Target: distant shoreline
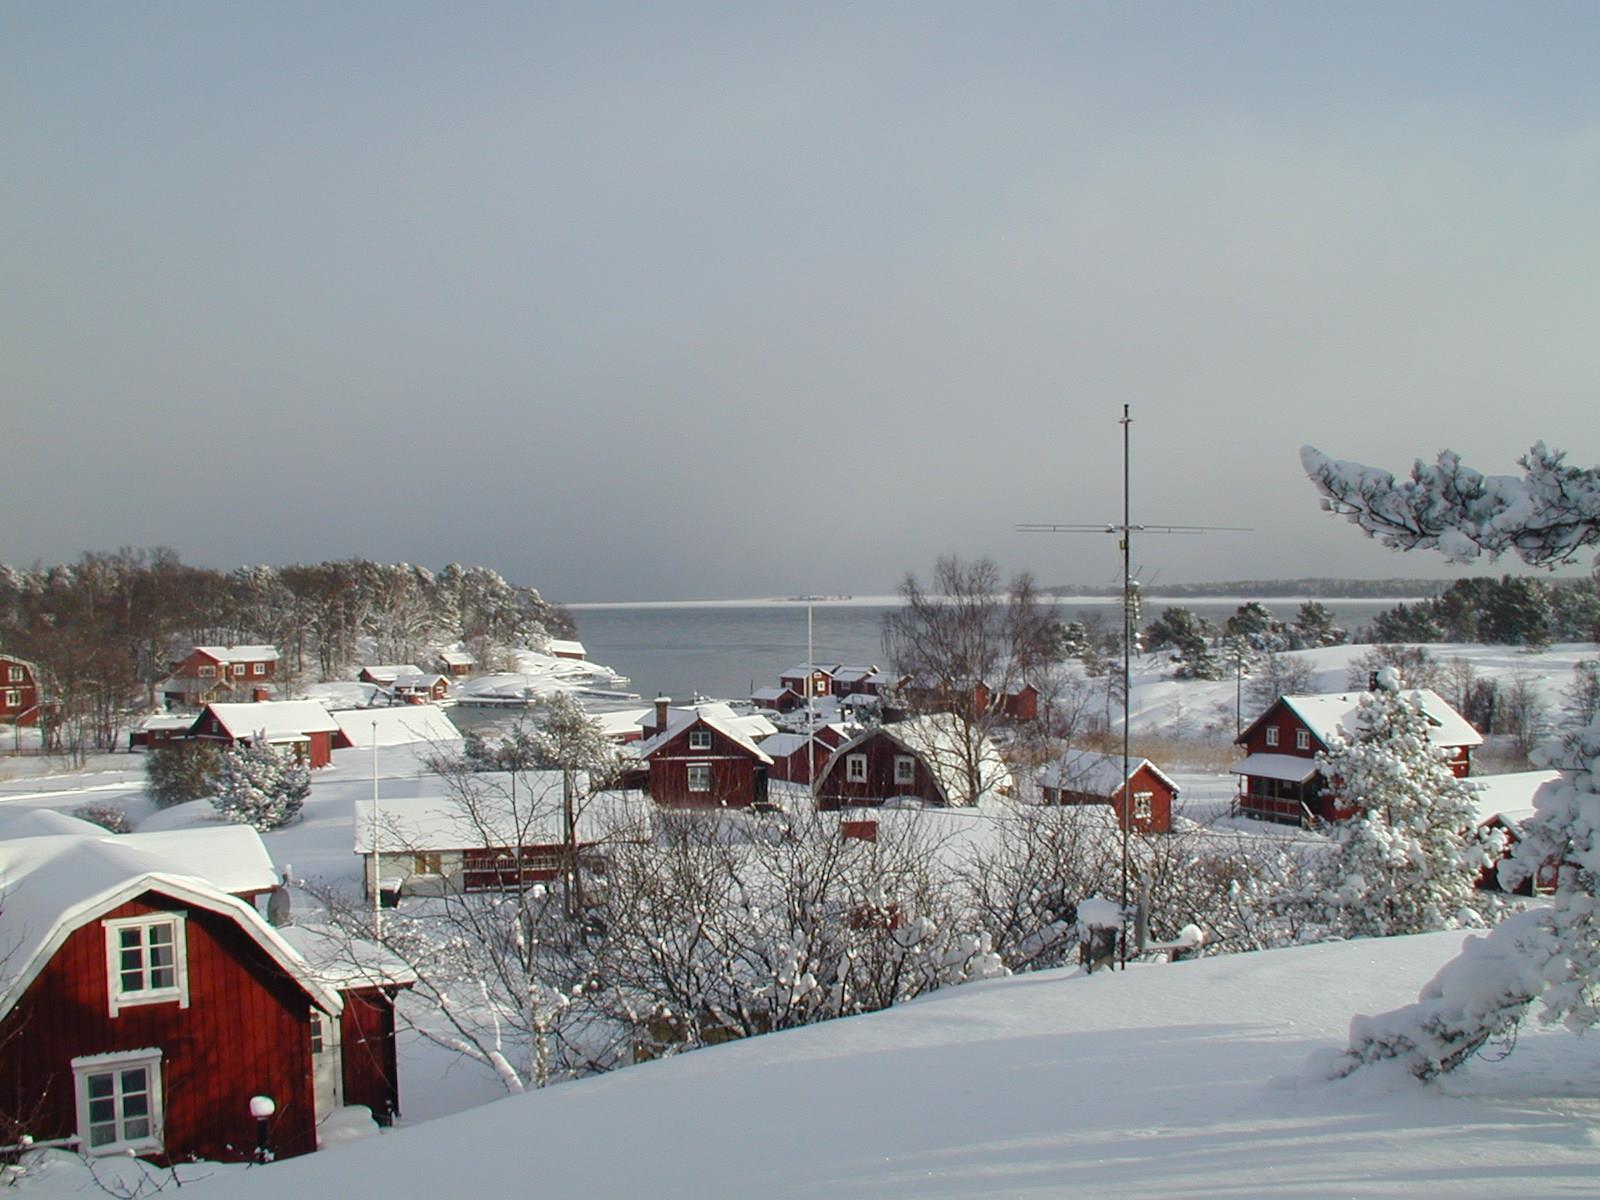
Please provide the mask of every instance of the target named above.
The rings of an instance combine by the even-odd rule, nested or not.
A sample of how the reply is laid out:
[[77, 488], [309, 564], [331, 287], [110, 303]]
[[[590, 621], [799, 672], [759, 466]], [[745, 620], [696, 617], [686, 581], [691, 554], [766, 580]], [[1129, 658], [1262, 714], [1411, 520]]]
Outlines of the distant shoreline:
[[[678, 600], [605, 601], [562, 602], [561, 607], [573, 611], [605, 609], [740, 608], [804, 608], [809, 603], [818, 608], [869, 607], [897, 607], [903, 602], [898, 595], [859, 595], [847, 599], [807, 601], [783, 597], [717, 598]], [[1299, 604], [1308, 601], [1336, 602], [1342, 604], [1395, 605], [1426, 597], [1406, 596], [1351, 596], [1292, 594], [1279, 595], [1257, 594], [1173, 596], [1147, 591], [1141, 597], [1147, 609], [1153, 604], [1176, 606], [1186, 601], [1213, 604], [1242, 604], [1254, 601], [1266, 604]], [[1121, 602], [1119, 594], [1066, 594], [1046, 593], [1043, 598], [1046, 603], [1082, 606], [1114, 606]]]

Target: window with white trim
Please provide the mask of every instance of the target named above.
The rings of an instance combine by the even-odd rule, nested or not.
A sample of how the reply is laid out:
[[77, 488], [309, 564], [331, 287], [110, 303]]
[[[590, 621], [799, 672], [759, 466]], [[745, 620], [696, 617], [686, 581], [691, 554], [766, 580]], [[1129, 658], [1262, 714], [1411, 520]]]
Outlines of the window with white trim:
[[908, 785], [915, 783], [915, 757], [907, 755], [896, 755], [894, 761], [894, 782], [898, 785]]
[[266, 674], [266, 664], [263, 662], [256, 662], [251, 665], [252, 674], [256, 676], [262, 676]]
[[19, 690], [10, 689], [5, 691], [4, 696], [4, 703], [7, 708], [13, 708], [20, 707], [21, 701], [21, 695]]
[[865, 754], [851, 754], [846, 757], [846, 778], [848, 782], [867, 782], [867, 758]]
[[198, 666], [197, 673], [199, 677], [212, 677], [216, 675], [216, 666], [209, 664], [203, 664]]
[[162, 1102], [161, 1087], [161, 1050], [155, 1049], [119, 1054], [95, 1055], [72, 1060], [76, 1088], [78, 1127], [82, 1150], [91, 1154], [142, 1153], [161, 1149]]
[[1134, 803], [1133, 816], [1135, 820], [1148, 822], [1152, 816], [1152, 807], [1153, 793], [1149, 791], [1136, 791], [1134, 795]]
[[312, 1054], [321, 1054], [325, 1050], [323, 1025], [321, 1014], [314, 1009], [310, 1014], [310, 1045]]
[[20, 683], [25, 681], [25, 676], [24, 669], [19, 666], [10, 666], [8, 669], [8, 681], [12, 683]]
[[709, 730], [698, 729], [689, 731], [688, 738], [688, 748], [692, 751], [709, 751], [712, 747], [712, 735]]
[[122, 1007], [176, 1000], [182, 1008], [189, 1003], [185, 939], [185, 919], [182, 914], [169, 912], [156, 915], [105, 920], [110, 1013], [114, 1017]]
[[1300, 729], [1296, 731], [1296, 748], [1301, 750], [1310, 749], [1310, 736], [1308, 731], [1304, 729]]
[[1265, 734], [1265, 744], [1269, 747], [1277, 747], [1279, 744], [1279, 729], [1276, 725], [1266, 727]]
[[236, 664], [232, 664], [232, 674], [236, 677], [242, 677], [245, 673], [245, 664], [238, 663]]
[[712, 767], [708, 764], [690, 764], [687, 768], [687, 789], [691, 792], [710, 792], [712, 785]]

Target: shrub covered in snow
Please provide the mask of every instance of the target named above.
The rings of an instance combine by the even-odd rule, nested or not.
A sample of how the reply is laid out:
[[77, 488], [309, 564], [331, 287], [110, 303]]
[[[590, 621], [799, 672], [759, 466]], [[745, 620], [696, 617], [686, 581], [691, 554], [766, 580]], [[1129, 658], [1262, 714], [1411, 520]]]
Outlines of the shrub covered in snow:
[[296, 819], [310, 791], [310, 772], [304, 764], [278, 752], [261, 736], [251, 744], [238, 744], [223, 752], [217, 780], [217, 792], [212, 802], [217, 811], [228, 820], [249, 825], [260, 831], [276, 829]]

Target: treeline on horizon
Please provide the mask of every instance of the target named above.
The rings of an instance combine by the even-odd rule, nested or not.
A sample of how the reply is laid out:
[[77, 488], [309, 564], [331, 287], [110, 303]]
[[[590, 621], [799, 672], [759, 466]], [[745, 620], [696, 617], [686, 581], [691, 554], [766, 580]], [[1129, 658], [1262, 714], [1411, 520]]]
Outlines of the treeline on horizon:
[[572, 619], [563, 609], [546, 603], [534, 588], [510, 584], [492, 568], [451, 564], [437, 571], [411, 564], [384, 564], [358, 559], [280, 566], [243, 566], [227, 572], [183, 563], [175, 550], [159, 547], [84, 554], [74, 563], [23, 568], [0, 562], [0, 651], [34, 663], [53, 718], [47, 735], [61, 748], [111, 748], [130, 703], [155, 704], [155, 686], [175, 660], [193, 645], [267, 643], [278, 647], [287, 678], [342, 679], [358, 665], [362, 644], [382, 662], [411, 662], [433, 647], [461, 643], [487, 664], [495, 646], [542, 646], [549, 637], [572, 636]]
[[[1154, 583], [1140, 587], [1144, 597], [1177, 598], [1236, 597], [1241, 599], [1291, 597], [1327, 599], [1355, 599], [1368, 598], [1391, 599], [1427, 598], [1439, 595], [1451, 584], [1449, 580], [1408, 578], [1358, 579], [1331, 577], [1308, 577], [1294, 580], [1257, 580], [1187, 583]], [[1055, 596], [1117, 596], [1122, 592], [1119, 586], [1058, 585], [1044, 590]]]

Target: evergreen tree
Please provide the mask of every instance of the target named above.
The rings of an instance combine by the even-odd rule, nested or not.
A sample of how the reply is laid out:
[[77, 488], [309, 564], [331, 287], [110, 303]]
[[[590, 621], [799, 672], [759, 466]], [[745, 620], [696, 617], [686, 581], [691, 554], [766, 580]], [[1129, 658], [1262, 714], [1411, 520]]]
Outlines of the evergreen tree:
[[259, 735], [252, 744], [237, 744], [223, 753], [218, 778], [218, 791], [212, 802], [219, 814], [231, 821], [250, 825], [261, 832], [284, 826], [297, 818], [310, 790], [310, 771], [303, 763], [280, 754]]
[[1301, 605], [1291, 632], [1294, 648], [1315, 648], [1345, 644], [1348, 639], [1348, 631], [1335, 624], [1333, 614], [1323, 604], [1308, 600]]
[[157, 808], [164, 808], [215, 795], [222, 756], [213, 743], [184, 739], [157, 750], [150, 751], [145, 760], [148, 794]]
[[1377, 690], [1362, 695], [1351, 736], [1318, 757], [1322, 775], [1332, 781], [1341, 807], [1355, 809], [1353, 815], [1329, 827], [1330, 847], [1317, 860], [1301, 900], [1316, 912], [1326, 932], [1344, 936], [1387, 936], [1481, 924], [1471, 905], [1478, 876], [1498, 857], [1500, 835], [1478, 828], [1471, 784], [1452, 775], [1443, 752], [1428, 741], [1429, 721], [1416, 697], [1402, 692], [1397, 671], [1380, 671]]
[[1290, 640], [1287, 626], [1258, 601], [1250, 601], [1237, 609], [1235, 614], [1226, 621], [1225, 630], [1228, 636], [1243, 638], [1256, 652], [1275, 652], [1289, 648]]

